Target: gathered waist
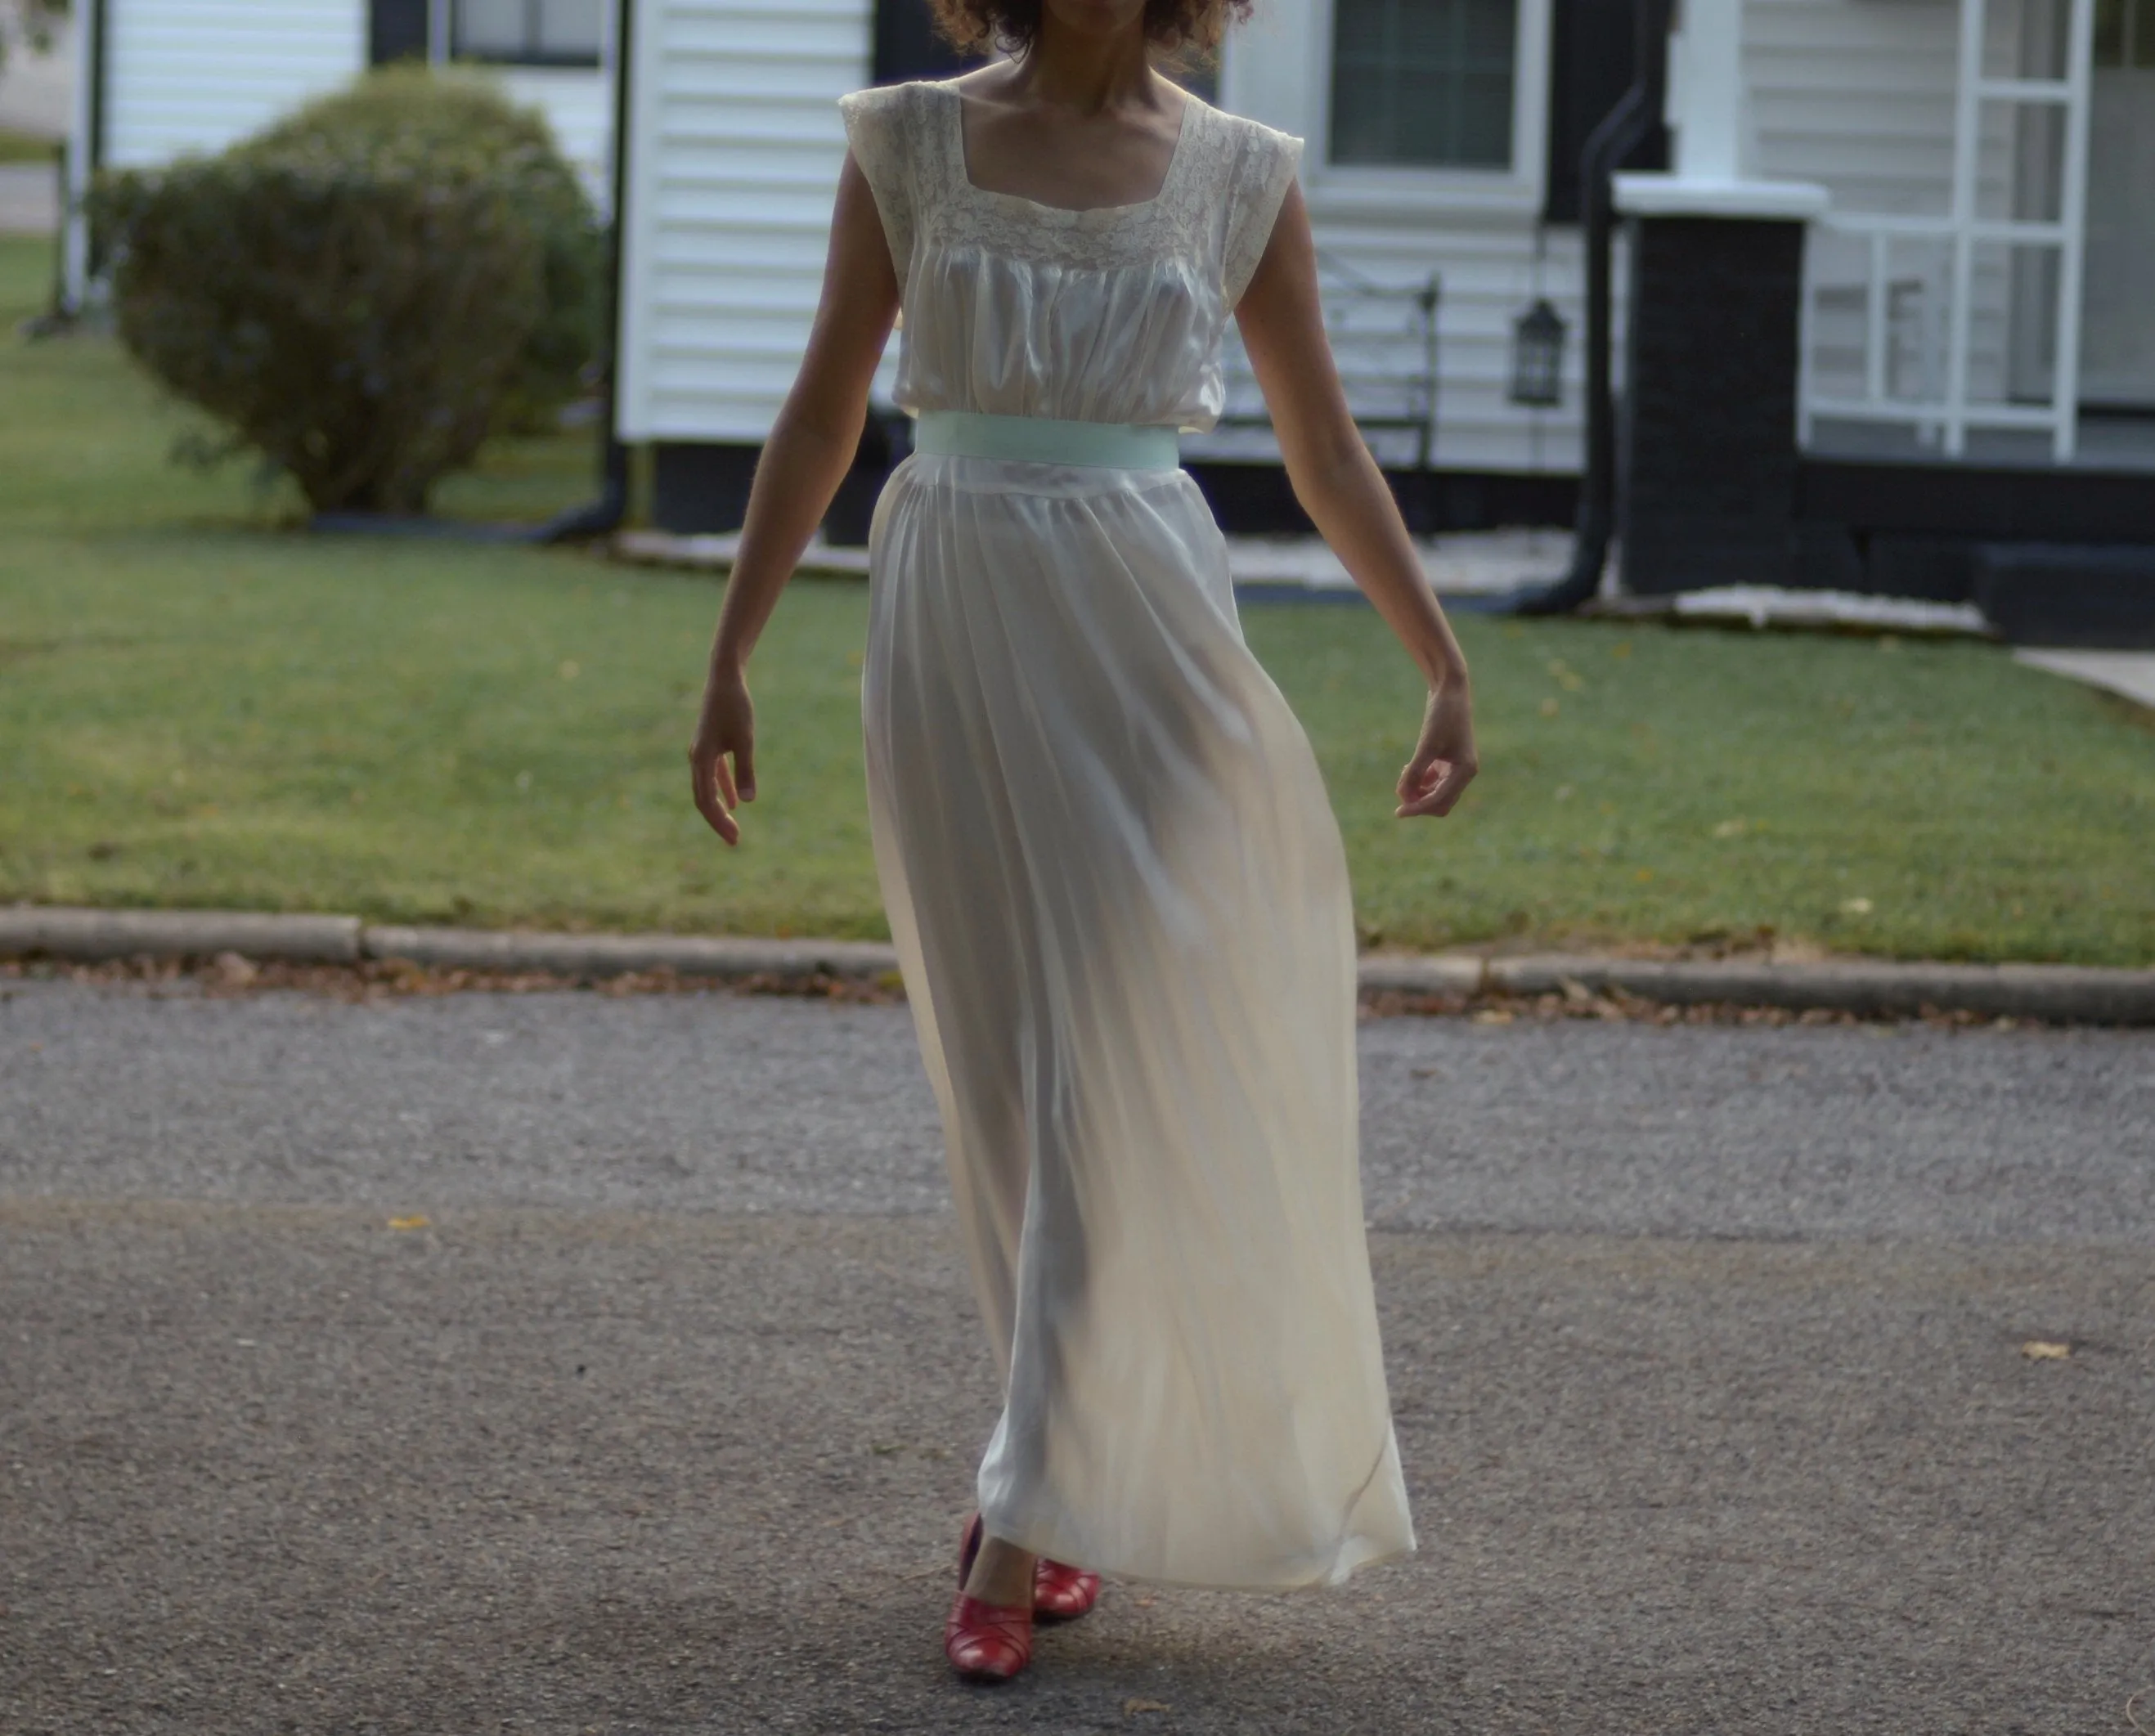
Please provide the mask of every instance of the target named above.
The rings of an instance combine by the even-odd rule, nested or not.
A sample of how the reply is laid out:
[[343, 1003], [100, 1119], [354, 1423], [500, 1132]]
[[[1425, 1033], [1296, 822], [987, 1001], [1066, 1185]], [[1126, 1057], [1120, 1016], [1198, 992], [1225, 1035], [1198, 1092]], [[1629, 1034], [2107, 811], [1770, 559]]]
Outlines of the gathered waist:
[[976, 458], [1093, 468], [1158, 471], [1180, 469], [1179, 436], [1172, 428], [948, 410], [926, 410], [919, 413], [914, 431], [914, 451], [934, 455]]

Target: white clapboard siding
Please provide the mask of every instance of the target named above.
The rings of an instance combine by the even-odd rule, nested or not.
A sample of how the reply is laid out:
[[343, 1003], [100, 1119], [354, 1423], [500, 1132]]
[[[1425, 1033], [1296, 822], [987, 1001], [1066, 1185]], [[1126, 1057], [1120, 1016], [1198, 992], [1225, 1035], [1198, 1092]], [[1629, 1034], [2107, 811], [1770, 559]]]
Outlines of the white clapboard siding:
[[[627, 219], [620, 432], [627, 440], [761, 441], [795, 374], [816, 304], [843, 137], [834, 99], [867, 80], [870, 9], [860, 0], [637, 0], [633, 51], [634, 98]], [[1470, 197], [1455, 209], [1418, 187], [1394, 206], [1361, 190], [1333, 202], [1320, 186], [1310, 197], [1318, 244], [1353, 269], [1378, 282], [1415, 287], [1435, 269], [1441, 276], [1436, 463], [1451, 469], [1575, 474], [1579, 460], [1584, 316], [1579, 241], [1575, 228], [1552, 231], [1538, 273], [1532, 201], [1498, 209]], [[1564, 406], [1537, 414], [1507, 402], [1512, 325], [1540, 289], [1570, 325]], [[1247, 430], [1188, 443], [1191, 456], [1276, 458], [1268, 434]], [[1269, 39], [1236, 44], [1233, 52], [1285, 53]]]
[[1951, 186], [1959, 9], [1951, 0], [1745, 0], [1745, 71], [1751, 100], [1756, 173], [1766, 178], [1813, 182], [1826, 187], [1838, 211], [1944, 213]]
[[817, 297], [844, 138], [835, 99], [868, 81], [870, 18], [863, 0], [637, 0], [634, 25], [629, 197], [623, 229], [624, 298], [619, 431], [628, 440], [760, 441], [766, 435], [798, 366]]
[[539, 108], [545, 115], [558, 145], [598, 207], [604, 212], [610, 203], [613, 91], [612, 77], [605, 69], [588, 68], [502, 67], [495, 74], [504, 94], [520, 105]]
[[[1379, 284], [1419, 288], [1434, 270], [1440, 278], [1436, 433], [1431, 462], [1441, 469], [1575, 474], [1581, 466], [1584, 317], [1583, 245], [1576, 227], [1550, 230], [1538, 273], [1530, 222], [1478, 214], [1432, 218], [1424, 208], [1380, 221], [1360, 202], [1350, 216], [1328, 212], [1321, 189], [1310, 196], [1313, 233], [1322, 253]], [[1564, 402], [1552, 411], [1528, 412], [1507, 402], [1513, 324], [1535, 298], [1538, 285], [1567, 323]], [[1185, 442], [1191, 456], [1277, 459], [1277, 446], [1262, 432], [1235, 430]], [[1411, 463], [1411, 439], [1380, 430], [1372, 436], [1372, 447], [1388, 464]]]
[[[1221, 79], [1222, 100], [1241, 112], [1305, 139], [1303, 182], [1318, 248], [1352, 272], [1384, 284], [1411, 289], [1440, 276], [1436, 464], [1446, 469], [1575, 474], [1580, 464], [1584, 346], [1583, 247], [1576, 225], [1549, 230], [1538, 269], [1536, 243], [1545, 126], [1548, 38], [1545, 0], [1521, 0], [1516, 163], [1511, 172], [1332, 170], [1326, 165], [1329, 0], [1267, 0], [1249, 24], [1229, 37]], [[1569, 327], [1563, 405], [1551, 411], [1528, 411], [1507, 401], [1513, 325], [1538, 293], [1555, 305]], [[1194, 454], [1274, 455], [1268, 435], [1239, 431], [1187, 443]], [[1371, 443], [1389, 463], [1412, 449], [1395, 433], [1378, 431]]]
[[260, 127], [304, 100], [343, 84], [365, 65], [366, 14], [360, 0], [108, 0], [105, 17], [105, 162], [114, 166], [156, 166], [185, 151], [215, 151]]

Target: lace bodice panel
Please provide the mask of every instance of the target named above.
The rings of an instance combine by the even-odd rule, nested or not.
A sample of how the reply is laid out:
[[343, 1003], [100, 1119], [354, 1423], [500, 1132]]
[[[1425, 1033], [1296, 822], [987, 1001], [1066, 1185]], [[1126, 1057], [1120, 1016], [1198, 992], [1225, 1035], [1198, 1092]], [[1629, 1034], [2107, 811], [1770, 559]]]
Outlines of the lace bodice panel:
[[1165, 181], [1154, 198], [1140, 203], [1074, 212], [975, 187], [965, 171], [961, 98], [950, 84], [921, 81], [857, 92], [840, 100], [851, 149], [873, 192], [903, 290], [897, 401], [904, 410], [949, 409], [1173, 426], [1192, 433], [1211, 428], [1224, 403], [1219, 344], [1226, 320], [1257, 265], [1300, 154], [1302, 141], [1190, 99]]

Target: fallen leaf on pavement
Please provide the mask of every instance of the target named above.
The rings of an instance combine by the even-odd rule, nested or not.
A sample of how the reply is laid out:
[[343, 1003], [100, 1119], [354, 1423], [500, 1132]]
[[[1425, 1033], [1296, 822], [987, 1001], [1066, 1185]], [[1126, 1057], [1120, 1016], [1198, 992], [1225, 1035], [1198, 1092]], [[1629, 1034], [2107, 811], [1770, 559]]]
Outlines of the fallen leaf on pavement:
[[430, 1227], [430, 1221], [425, 1215], [412, 1215], [404, 1216], [392, 1217], [387, 1220], [387, 1227], [392, 1231], [410, 1231]]

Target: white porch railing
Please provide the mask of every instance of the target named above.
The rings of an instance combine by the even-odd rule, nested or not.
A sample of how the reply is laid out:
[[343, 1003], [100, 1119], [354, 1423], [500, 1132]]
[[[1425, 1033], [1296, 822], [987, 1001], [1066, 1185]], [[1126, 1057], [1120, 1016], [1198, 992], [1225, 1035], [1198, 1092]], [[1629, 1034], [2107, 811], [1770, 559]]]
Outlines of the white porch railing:
[[[1807, 257], [1801, 358], [1799, 439], [1809, 448], [1821, 419], [1908, 427], [1922, 445], [1962, 457], [1972, 429], [2045, 431], [2056, 461], [2074, 456], [2078, 411], [2082, 267], [2095, 0], [2066, 0], [2061, 66], [2056, 77], [1988, 76], [1984, 54], [1993, 0], [1961, 0], [1949, 209], [1937, 214], [1832, 211], [1815, 221]], [[2005, 216], [1985, 213], [1984, 146], [1999, 143], [1993, 111], [2014, 122], [2004, 130], [2009, 151], [2018, 152], [2027, 115], [2055, 115], [2053, 133], [2036, 137], [2032, 177], [2042, 185], [2030, 201], [2019, 163], [2009, 172]], [[1977, 391], [1978, 365], [1990, 390]], [[2023, 215], [2024, 202], [2045, 208]]]

